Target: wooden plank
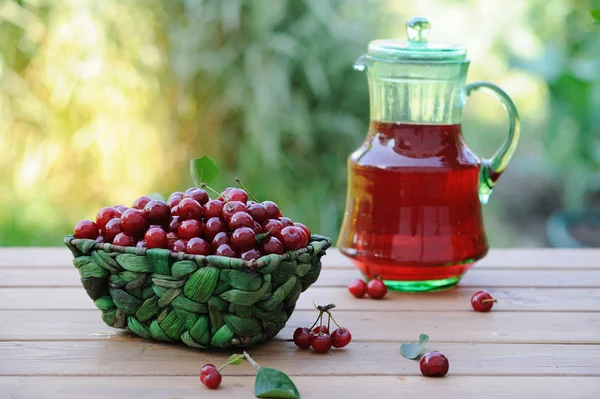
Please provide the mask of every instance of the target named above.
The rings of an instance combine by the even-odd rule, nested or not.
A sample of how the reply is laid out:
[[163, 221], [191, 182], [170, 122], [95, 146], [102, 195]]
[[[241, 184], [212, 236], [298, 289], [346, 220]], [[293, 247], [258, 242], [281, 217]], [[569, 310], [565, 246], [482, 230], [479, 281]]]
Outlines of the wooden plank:
[[[493, 269], [519, 268], [542, 269], [600, 269], [600, 249], [589, 248], [581, 249], [522, 248], [515, 249], [491, 249], [486, 257], [476, 263], [478, 268]], [[0, 268], [29, 267], [37, 268], [52, 267], [59, 267], [68, 268], [72, 267], [72, 253], [65, 247], [29, 248], [0, 248]], [[337, 249], [333, 248], [328, 250], [326, 256], [322, 259], [325, 265], [337, 268], [353, 268], [352, 260], [342, 255]]]
[[61, 247], [20, 247], [0, 248], [0, 268], [9, 267], [7, 268], [18, 267], [30, 267], [34, 268], [41, 267], [73, 267], [72, 262], [73, 256], [69, 249], [63, 246]]
[[[200, 365], [205, 363], [224, 364], [231, 353], [236, 351], [202, 351], [182, 346], [170, 345], [148, 341], [140, 338], [133, 338], [125, 340], [117, 340], [74, 342], [0, 342], [0, 356], [3, 360], [0, 375], [21, 376], [58, 375], [62, 376], [91, 375], [101, 376], [146, 375], [197, 376]], [[571, 375], [600, 376], [600, 345], [553, 345], [442, 343], [429, 342], [428, 350], [441, 350], [450, 360], [452, 375]], [[289, 370], [290, 375], [421, 375], [418, 362], [406, 359], [401, 355], [398, 342], [353, 342], [344, 350], [333, 350], [325, 356], [298, 349], [292, 342], [277, 341], [251, 349], [252, 356], [260, 363], [283, 370]], [[225, 372], [230, 375], [253, 375], [255, 371], [249, 364], [238, 367], [230, 367]]]
[[[387, 399], [402, 397], [413, 398], [434, 398], [438, 399], [473, 398], [501, 399], [512, 398], [561, 398], [596, 399], [600, 385], [600, 377], [494, 377], [448, 376], [444, 378], [408, 377], [400, 376], [364, 376], [360, 378], [349, 376], [300, 376], [293, 379], [303, 399], [321, 399], [325, 397], [332, 399], [365, 398], [369, 397]], [[129, 399], [134, 398], [155, 399], [208, 397], [212, 398], [243, 399], [253, 397], [254, 377], [246, 377], [224, 378], [222, 384], [217, 390], [209, 391], [202, 385], [197, 377], [87, 377], [0, 377], [0, 384], [3, 388], [0, 394], [0, 399], [25, 398], [48, 399], [106, 399]]]
[[[482, 288], [511, 287], [579, 288], [590, 287], [600, 287], [600, 270], [580, 269], [567, 270], [515, 269], [498, 270], [494, 269], [480, 269], [476, 267], [468, 272], [459, 284], [462, 287]], [[0, 288], [5, 287], [80, 287], [79, 274], [72, 266], [70, 269], [59, 268], [35, 269], [28, 268], [16, 269], [0, 269]], [[314, 285], [318, 287], [345, 287], [354, 278], [362, 277], [357, 269], [343, 269], [325, 266], [319, 279]]]
[[[345, 287], [312, 287], [301, 295], [296, 310], [309, 310], [314, 308], [313, 303], [321, 304], [332, 303], [336, 304], [339, 311], [367, 310], [380, 311], [394, 310], [399, 311], [440, 311], [444, 310], [463, 311], [471, 311], [470, 298], [476, 290], [472, 288], [462, 288], [436, 293], [412, 293], [389, 292], [384, 300], [376, 301], [367, 298], [357, 299], [350, 294]], [[600, 288], [557, 289], [553, 288], [497, 288], [490, 291], [498, 301], [494, 308], [494, 312], [515, 311], [569, 311], [600, 312]], [[90, 310], [96, 307], [81, 286], [70, 288], [0, 288], [0, 309], [11, 310], [65, 310], [69, 309]]]
[[[440, 312], [364, 311], [339, 312], [336, 319], [353, 332], [354, 339], [358, 341], [400, 341], [405, 342], [414, 340], [422, 333], [428, 333], [435, 342], [464, 342], [519, 343], [565, 343], [600, 344], [600, 317], [599, 313], [583, 312], [578, 313], [526, 312], [493, 312], [487, 313], [446, 311]], [[77, 310], [59, 311], [6, 310], [0, 312], [0, 320], [6, 321], [0, 330], [0, 341], [63, 340], [107, 339], [94, 336], [96, 332], [113, 331], [102, 322], [98, 311]], [[315, 311], [295, 311], [287, 325], [279, 335], [279, 339], [290, 339], [296, 327], [311, 326], [316, 316]], [[112, 340], [125, 339], [126, 333], [108, 338]]]

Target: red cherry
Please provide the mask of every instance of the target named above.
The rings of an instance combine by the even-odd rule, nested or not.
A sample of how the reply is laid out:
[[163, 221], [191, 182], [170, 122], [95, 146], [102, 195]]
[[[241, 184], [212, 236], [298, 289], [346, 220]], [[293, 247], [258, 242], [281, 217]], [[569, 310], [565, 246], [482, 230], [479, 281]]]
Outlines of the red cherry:
[[332, 346], [332, 341], [330, 336], [326, 334], [322, 334], [324, 335], [315, 335], [313, 341], [312, 346], [315, 352], [320, 353], [325, 353], [329, 351]]
[[289, 227], [284, 227], [281, 231], [279, 235], [280, 240], [287, 251], [295, 250], [300, 248], [304, 238], [303, 234], [300, 229], [294, 226], [287, 226]]
[[254, 249], [250, 249], [250, 250], [245, 252], [240, 255], [241, 259], [248, 261], [254, 260], [260, 258], [261, 256], [260, 252], [258, 250]]
[[309, 241], [309, 237], [306, 232], [302, 228], [298, 228], [301, 234], [302, 238], [301, 244], [300, 247], [304, 247], [308, 245]]
[[217, 217], [212, 217], [206, 221], [203, 230], [204, 236], [208, 241], [212, 241], [215, 236], [220, 232], [226, 232], [227, 230], [225, 223], [221, 218]]
[[269, 232], [270, 230], [270, 236], [276, 237], [280, 238], [280, 232], [281, 232], [283, 228], [283, 224], [278, 220], [274, 219], [269, 219], [264, 225], [263, 223], [263, 228], [264, 232]]
[[378, 279], [373, 279], [368, 282], [367, 287], [367, 293], [371, 299], [380, 299], [384, 297], [387, 293], [388, 289], [382, 281]]
[[132, 207], [133, 208], [141, 210], [143, 210], [146, 204], [153, 200], [149, 197], [147, 196], [143, 196], [138, 198], [133, 202]]
[[424, 376], [433, 377], [442, 377], [446, 375], [449, 369], [449, 362], [447, 358], [443, 353], [436, 351], [426, 353], [421, 359], [420, 362], [420, 370]]
[[202, 216], [203, 212], [202, 207], [197, 201], [191, 198], [183, 198], [177, 206], [177, 212], [180, 217], [184, 220], [189, 219], [193, 219], [200, 220]]
[[123, 212], [121, 216], [121, 228], [123, 231], [132, 235], [137, 235], [144, 231], [146, 226], [146, 222], [144, 214], [140, 209], [130, 208]]
[[280, 217], [279, 219], [284, 227], [293, 226], [294, 226], [294, 224], [291, 219], [290, 219], [286, 217]]
[[178, 239], [169, 245], [169, 249], [173, 252], [185, 252], [186, 250], [187, 244], [187, 240]]
[[112, 207], [114, 208], [119, 212], [122, 214], [125, 210], [129, 209], [131, 209], [123, 205], [119, 204], [115, 205]]
[[265, 231], [263, 230], [262, 226], [259, 223], [255, 221], [254, 224], [253, 229], [256, 235], [261, 234]]
[[214, 389], [218, 388], [221, 383], [222, 379], [221, 375], [215, 366], [211, 364], [207, 364], [202, 367], [200, 375], [200, 380], [206, 387], [210, 389]]
[[197, 201], [200, 205], [204, 205], [205, 204], [209, 201], [209, 197], [207, 192], [203, 189], [194, 187], [187, 190], [186, 191], [183, 197], [184, 198], [192, 198]]
[[257, 222], [262, 224], [263, 223], [268, 219], [267, 212], [266, 208], [261, 204], [254, 203], [252, 204], [248, 203], [247, 207], [249, 215]]
[[244, 203], [245, 205], [248, 199], [248, 195], [245, 190], [238, 188], [233, 188], [227, 192], [226, 197], [229, 201], [238, 201]]
[[275, 237], [269, 236], [265, 238], [260, 242], [260, 248], [261, 252], [265, 255], [272, 254], [282, 254], [284, 251], [283, 244]]
[[250, 200], [248, 200], [246, 204], [248, 208], [250, 205], [256, 204], [256, 201]]
[[184, 198], [182, 197], [186, 194], [185, 193], [180, 191], [175, 191], [177, 192], [173, 192], [169, 197], [170, 198], [178, 197], [180, 198]]
[[132, 237], [124, 233], [118, 233], [114, 238], [112, 244], [118, 246], [124, 246], [124, 247], [128, 246], [132, 246], [137, 242]]
[[350, 343], [352, 336], [347, 328], [339, 328], [335, 330], [331, 333], [332, 344], [334, 348], [342, 348], [346, 346]]
[[248, 213], [244, 212], [240, 212], [233, 214], [229, 221], [229, 230], [233, 231], [241, 227], [245, 227], [254, 228], [254, 221], [252, 217]]
[[471, 300], [471, 304], [474, 310], [478, 312], [489, 312], [492, 308], [494, 304], [495, 300], [487, 291], [478, 291], [472, 296]]
[[187, 243], [185, 252], [189, 254], [202, 255], [206, 256], [210, 255], [210, 244], [201, 238], [195, 237], [190, 239]]
[[219, 219], [222, 215], [223, 208], [224, 204], [224, 202], [217, 200], [211, 200], [204, 204], [203, 209], [204, 217], [208, 219], [208, 218], [219, 217]]
[[145, 239], [148, 248], [168, 248], [168, 244], [167, 234], [162, 228], [158, 228], [154, 227], [147, 230], [144, 236], [144, 241]]
[[246, 227], [242, 227], [237, 229], [232, 233], [231, 238], [231, 246], [239, 251], [246, 251], [251, 249], [255, 246], [256, 242], [256, 237], [254, 232], [252, 228]]
[[307, 235], [310, 240], [311, 233], [310, 229], [308, 227], [301, 223], [296, 222], [295, 221], [294, 226], [301, 228]]
[[180, 238], [178, 236], [176, 233], [172, 232], [168, 232], [166, 236], [167, 236], [168, 243], [169, 247], [176, 241]]
[[179, 216], [179, 214], [178, 205], [175, 206], [170, 209], [170, 212], [172, 217], [175, 216]]
[[170, 208], [166, 202], [158, 200], [152, 200], [147, 203], [143, 210], [145, 217], [149, 223], [162, 224], [166, 224], [171, 216]]
[[236, 188], [234, 187], [227, 187], [222, 191], [220, 196], [216, 199], [223, 201], [224, 201], [224, 199], [229, 192], [230, 191]]
[[175, 207], [179, 204], [183, 197], [179, 196], [174, 196], [176, 197], [171, 197], [167, 200], [167, 204], [169, 207], [171, 209]]
[[329, 332], [328, 327], [324, 325], [320, 325], [322, 326], [317, 326], [313, 328], [313, 333], [315, 334], [319, 334], [320, 331], [323, 334], [328, 334]]
[[300, 327], [295, 330], [293, 337], [293, 340], [296, 346], [302, 349], [306, 349], [310, 348], [313, 343], [315, 336], [312, 331], [305, 327]]
[[367, 292], [367, 284], [365, 281], [358, 279], [354, 279], [349, 283], [348, 288], [349, 291], [354, 297], [359, 298], [363, 298]]
[[98, 213], [96, 217], [96, 223], [99, 229], [104, 230], [106, 223], [110, 220], [114, 218], [120, 218], [122, 214], [118, 210], [112, 207], [106, 207], [101, 209]]
[[100, 232], [97, 224], [90, 220], [85, 219], [80, 221], [75, 225], [74, 230], [74, 237], [82, 239], [95, 239], [99, 236]]
[[172, 216], [169, 222], [168, 227], [168, 231], [176, 233], [178, 230], [180, 223], [181, 225], [181, 221], [180, 218], [177, 216]]
[[239, 212], [246, 212], [246, 207], [242, 202], [236, 201], [230, 201], [228, 204], [226, 203], [223, 208], [222, 213], [222, 218], [227, 222], [229, 222], [230, 218], [235, 214]]
[[194, 237], [201, 237], [202, 233], [202, 225], [198, 220], [190, 219], [188, 220], [184, 220], [180, 225], [178, 229], [178, 236], [183, 239], [190, 239]]
[[104, 232], [105, 237], [108, 242], [112, 242], [115, 236], [120, 233], [122, 232], [121, 223], [121, 222], [120, 218], [113, 218], [107, 222], [105, 227]]
[[279, 208], [274, 202], [270, 201], [266, 201], [262, 202], [262, 204], [266, 209], [268, 218], [271, 219], [277, 219], [280, 215], [280, 210]]
[[230, 245], [230, 233], [222, 232], [216, 234], [211, 243], [211, 248], [215, 253], [219, 246], [220, 246], [224, 244]]
[[226, 244], [223, 244], [219, 246], [215, 252], [216, 255], [230, 257], [235, 257], [236, 254], [230, 246]]
[[141, 240], [137, 242], [136, 247], [143, 248], [147, 248], [147, 245], [145, 241]]

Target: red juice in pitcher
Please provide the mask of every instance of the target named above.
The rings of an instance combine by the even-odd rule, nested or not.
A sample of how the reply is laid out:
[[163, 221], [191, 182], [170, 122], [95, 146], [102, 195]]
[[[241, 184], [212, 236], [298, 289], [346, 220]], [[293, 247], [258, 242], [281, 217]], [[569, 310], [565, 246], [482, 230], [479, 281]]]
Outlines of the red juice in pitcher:
[[[464, 47], [428, 42], [430, 24], [425, 18], [417, 17], [407, 21], [407, 40], [388, 39], [369, 42], [368, 52], [355, 63], [355, 69], [366, 72], [368, 77], [371, 121], [368, 133], [362, 145], [348, 157], [348, 188], [345, 214], [337, 245], [342, 253], [351, 258], [362, 273], [368, 278], [380, 277], [390, 289], [408, 291], [430, 291], [453, 287], [472, 264], [486, 254], [488, 246], [483, 227], [481, 208], [488, 201], [496, 181], [503, 172], [515, 151], [519, 136], [519, 121], [516, 109], [509, 96], [498, 87], [488, 82], [465, 83], [469, 64]], [[501, 102], [509, 117], [508, 137], [491, 159], [480, 160], [470, 151], [461, 134], [462, 111], [470, 94], [480, 89], [493, 94]]]
[[338, 244], [342, 252], [352, 258], [360, 270], [369, 277], [379, 276], [388, 282], [399, 281], [411, 281], [414, 290], [420, 281], [443, 281], [462, 275], [469, 263], [485, 255], [487, 248], [477, 189], [479, 177], [480, 162], [468, 148], [462, 138], [460, 125], [425, 125], [372, 122], [367, 139], [360, 148], [351, 155], [348, 161], [349, 172], [347, 213]]

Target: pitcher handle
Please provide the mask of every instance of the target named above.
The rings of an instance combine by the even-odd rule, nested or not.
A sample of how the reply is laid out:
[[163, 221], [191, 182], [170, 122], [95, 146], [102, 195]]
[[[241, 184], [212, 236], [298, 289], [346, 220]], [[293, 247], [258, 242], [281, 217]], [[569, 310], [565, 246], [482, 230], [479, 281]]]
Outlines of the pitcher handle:
[[481, 161], [481, 165], [478, 190], [480, 201], [483, 205], [487, 203], [497, 180], [505, 169], [514, 154], [520, 135], [520, 122], [517, 110], [512, 100], [500, 87], [488, 82], [474, 82], [466, 85], [466, 96], [469, 97], [472, 92], [482, 89], [491, 93], [501, 102], [508, 115], [509, 123], [509, 129], [507, 138], [502, 145], [490, 159], [485, 159]]

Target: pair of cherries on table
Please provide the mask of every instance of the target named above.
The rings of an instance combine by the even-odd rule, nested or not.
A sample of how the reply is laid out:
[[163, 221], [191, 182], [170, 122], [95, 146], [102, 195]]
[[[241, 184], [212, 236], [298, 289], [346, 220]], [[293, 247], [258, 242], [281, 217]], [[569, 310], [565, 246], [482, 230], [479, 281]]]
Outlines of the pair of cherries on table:
[[192, 187], [185, 192], [175, 192], [165, 201], [142, 197], [138, 198], [130, 208], [120, 205], [101, 209], [95, 221], [85, 220], [78, 222], [74, 229], [74, 237], [85, 238], [120, 246], [135, 246], [149, 248], [167, 248], [174, 252], [181, 252], [197, 255], [216, 255], [241, 258], [248, 261], [270, 254], [280, 254], [286, 251], [296, 250], [309, 244], [311, 232], [307, 227], [282, 215], [278, 206], [272, 201], [257, 202], [248, 200], [248, 193], [243, 189], [230, 187], [221, 192], [216, 199], [210, 199], [207, 191], [202, 188]]

